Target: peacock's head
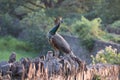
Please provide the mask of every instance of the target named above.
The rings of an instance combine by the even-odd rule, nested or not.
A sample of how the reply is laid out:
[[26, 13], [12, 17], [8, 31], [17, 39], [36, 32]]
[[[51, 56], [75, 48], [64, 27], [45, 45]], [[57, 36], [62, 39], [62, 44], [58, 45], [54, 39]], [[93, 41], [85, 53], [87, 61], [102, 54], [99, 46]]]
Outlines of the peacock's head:
[[63, 23], [62, 17], [58, 17], [54, 20], [55, 26], [48, 32], [52, 35], [54, 35], [58, 29], [60, 25], [60, 23]]
[[55, 24], [56, 26], [56, 24], [63, 23], [63, 21], [62, 17], [57, 17], [54, 22]]

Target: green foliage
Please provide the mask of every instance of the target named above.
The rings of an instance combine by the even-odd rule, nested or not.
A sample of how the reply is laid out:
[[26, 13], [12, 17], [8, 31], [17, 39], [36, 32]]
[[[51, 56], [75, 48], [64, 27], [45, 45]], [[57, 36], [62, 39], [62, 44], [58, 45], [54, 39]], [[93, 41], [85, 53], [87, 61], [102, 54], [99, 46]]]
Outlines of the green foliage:
[[76, 33], [80, 38], [81, 39], [82, 39], [84, 45], [90, 50], [91, 50], [93, 45], [94, 39], [99, 39], [100, 37], [101, 36], [105, 34], [100, 28], [101, 24], [101, 19], [100, 18], [96, 18], [92, 20], [91, 21], [87, 19], [84, 17], [82, 17], [81, 20], [75, 22], [72, 26], [72, 27], [74, 31], [74, 33]]
[[[25, 41], [29, 43], [31, 43], [29, 44], [33, 46], [32, 47], [35, 51], [39, 52], [37, 51], [42, 51], [43, 49], [44, 48], [48, 48], [49, 50], [48, 40], [46, 39], [46, 35], [48, 30], [51, 26], [53, 20], [47, 16], [46, 15], [44, 10], [38, 10], [40, 11], [33, 12], [28, 14], [25, 18], [20, 21], [12, 17], [8, 14], [3, 15], [2, 18], [1, 23], [2, 23], [0, 27], [1, 28], [0, 31], [0, 35], [4, 36], [6, 35], [10, 35], [16, 37]], [[44, 50], [46, 51], [48, 49]]]
[[19, 0], [0, 0], [0, 13], [8, 13], [13, 11], [15, 7], [17, 7], [19, 3]]
[[10, 36], [7, 36], [3, 38], [0, 38], [0, 50], [16, 50], [20, 51], [18, 50], [29, 51], [33, 51], [33, 50], [29, 44], [25, 42], [18, 40], [17, 39]]
[[24, 30], [22, 31], [19, 37], [19, 38], [24, 40], [27, 41], [32, 44], [35, 51], [39, 51], [41, 52], [43, 51], [44, 53], [43, 49], [44, 49], [46, 53], [47, 49], [49, 49], [49, 46], [48, 41], [46, 37], [47, 32], [50, 27], [52, 27], [49, 25], [53, 24], [50, 22], [52, 22], [51, 18], [50, 18], [47, 16], [46, 15], [44, 11], [45, 10], [41, 10], [36, 12], [30, 13], [21, 21], [21, 24], [24, 26], [26, 26]]
[[120, 53], [117, 53], [117, 49], [114, 49], [110, 46], [107, 47], [103, 50], [101, 50], [97, 53], [95, 57], [92, 55], [91, 56], [93, 60], [92, 59], [93, 64], [98, 63], [104, 63], [117, 64], [119, 65], [120, 63]]
[[0, 61], [3, 60], [1, 61], [6, 60], [8, 61], [9, 57], [10, 56], [12, 52], [16, 52], [17, 57], [17, 61], [18, 60], [23, 57], [35, 57], [39, 55], [40, 54], [38, 54], [34, 51], [32, 46], [28, 43], [17, 39], [10, 36], [6, 36], [4, 37], [0, 37]]
[[113, 34], [107, 33], [106, 34], [104, 37], [103, 35], [101, 40], [102, 40], [105, 41], [103, 40], [108, 41], [118, 43], [120, 43], [120, 35]]
[[85, 45], [86, 46], [88, 50], [92, 50], [92, 49], [94, 45], [94, 41], [95, 39], [99, 39], [105, 41], [110, 41], [118, 43], [120, 42], [120, 36], [118, 35], [108, 33], [102, 30], [101, 27], [102, 27], [101, 20], [100, 18], [96, 18], [92, 20], [89, 20], [84, 17], [81, 17], [81, 20], [76, 20], [74, 21], [75, 23], [71, 25], [71, 27], [74, 33], [79, 36], [79, 38], [83, 41], [83, 45]]
[[[49, 28], [53, 22], [52, 18], [53, 20], [53, 18], [48, 17], [43, 9], [35, 12], [33, 12], [29, 13], [25, 18], [20, 21], [23, 27], [24, 26], [27, 28], [37, 27], [38, 28], [42, 30], [40, 31], [45, 31], [49, 29]], [[48, 25], [49, 25], [49, 26], [48, 27]]]
[[34, 52], [30, 52], [22, 50], [1, 50], [0, 53], [0, 61], [8, 61], [9, 59], [9, 57], [13, 51], [14, 52], [16, 53], [16, 59], [19, 60], [19, 59], [27, 57], [32, 58], [39, 56], [39, 54]]
[[61, 4], [61, 8], [64, 8], [67, 12], [68, 14], [68, 12], [75, 13], [73, 12], [80, 13], [85, 13], [88, 9], [87, 5], [85, 5], [83, 1], [77, 0], [72, 1], [70, 0], [64, 0]]
[[24, 27], [20, 25], [22, 24], [19, 23], [19, 20], [16, 18], [11, 17], [10, 15], [6, 13], [7, 14], [5, 14], [0, 17], [1, 19], [0, 24], [1, 22], [0, 27], [0, 35], [2, 36], [7, 35], [11, 35], [15, 37], [17, 37]]
[[[111, 23], [115, 21], [115, 20], [119, 20], [120, 18], [120, 14], [119, 16], [120, 12], [120, 4], [119, 6], [120, 0], [113, 0], [115, 1], [111, 0], [107, 1], [108, 0], [100, 0], [103, 2], [99, 5], [95, 6], [95, 10], [96, 10], [98, 16], [102, 18], [101, 19], [105, 22], [102, 23]], [[96, 0], [96, 2], [97, 2], [97, 1]], [[114, 7], [113, 8], [113, 6], [114, 6]]]
[[[26, 29], [21, 33], [20, 39], [22, 39], [30, 43], [32, 46], [34, 50], [38, 52], [42, 52], [43, 51], [45, 53], [49, 49], [50, 46], [49, 47], [48, 41], [46, 36], [46, 33], [42, 31], [41, 30], [41, 29], [36, 27], [36, 26], [33, 26], [33, 28]], [[23, 35], [23, 34], [25, 34]], [[43, 50], [44, 50], [44, 51]]]
[[120, 43], [120, 35], [115, 34], [106, 32], [105, 30], [104, 32], [105, 34], [104, 35], [100, 37], [100, 40], [109, 42]]
[[[119, 0], [112, 1], [112, 0], [109, 1], [105, 0], [73, 0], [75, 1], [67, 0], [0, 0], [0, 34], [1, 36], [10, 35], [15, 37], [26, 41], [29, 42], [35, 50], [36, 51], [41, 51], [45, 48], [46, 50], [49, 49], [49, 46], [47, 42], [46, 35], [48, 31], [53, 25], [54, 17], [60, 16], [64, 17], [65, 23], [61, 25], [60, 32], [62, 32], [64, 34], [70, 34], [74, 32], [76, 34], [82, 39], [84, 45], [86, 45], [89, 50], [92, 50], [93, 42], [94, 44], [94, 39], [99, 39], [107, 41], [111, 41], [119, 43], [120, 41], [120, 37], [112, 34], [112, 35], [105, 32], [100, 29], [101, 25], [101, 20], [102, 18], [102, 23], [110, 23], [114, 21], [114, 20], [118, 20], [120, 16], [119, 17], [120, 10]], [[118, 21], [114, 23], [111, 25], [119, 28], [119, 21]], [[87, 17], [87, 19], [83, 17], [79, 20], [81, 16], [82, 15], [83, 15]], [[101, 18], [96, 18], [96, 17], [100, 17]]]
[[[75, 1], [67, 0], [0, 0], [0, 11], [1, 9], [0, 13], [10, 13], [10, 15], [12, 15], [16, 14], [17, 11], [18, 16], [20, 13], [20, 15], [24, 13], [25, 13], [25, 15], [30, 12], [33, 12], [40, 9], [43, 9], [47, 11], [49, 10], [48, 14], [51, 15], [52, 12], [53, 16], [56, 15], [64, 15], [65, 17], [68, 16], [73, 16], [73, 14], [82, 14], [80, 13], [84, 14], [87, 13], [88, 15], [87, 19], [88, 18], [91, 19], [92, 17], [92, 19], [96, 17], [100, 17], [104, 22], [110, 23], [114, 21], [114, 20], [118, 20], [120, 16], [119, 17], [120, 11], [120, 4], [119, 6], [120, 1], [118, 0], [113, 0], [115, 1], [109, 0], [110, 1], [104, 0], [73, 0]], [[23, 10], [18, 10], [21, 9]]]
[[112, 26], [111, 27], [120, 29], [120, 20], [116, 21], [113, 23], [112, 22]]

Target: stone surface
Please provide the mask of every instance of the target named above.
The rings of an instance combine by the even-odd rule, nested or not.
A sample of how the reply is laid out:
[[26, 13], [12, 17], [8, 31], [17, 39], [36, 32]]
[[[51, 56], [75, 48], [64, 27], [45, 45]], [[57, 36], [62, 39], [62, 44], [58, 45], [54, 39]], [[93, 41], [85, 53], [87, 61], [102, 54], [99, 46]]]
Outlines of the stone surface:
[[93, 61], [92, 60], [90, 56], [91, 55], [96, 55], [96, 54], [99, 50], [103, 49], [107, 46], [111, 45], [113, 47], [111, 48], [115, 48], [119, 51], [117, 52], [120, 52], [120, 44], [115, 43], [111, 42], [106, 42], [98, 40], [95, 40], [94, 46], [92, 51], [91, 52], [87, 51], [87, 49], [82, 45], [80, 44], [82, 44], [80, 39], [76, 37], [64, 35], [62, 36], [66, 39], [64, 40], [68, 40], [67, 41], [71, 47], [75, 55], [79, 57], [83, 60], [88, 64], [89, 64]]
[[92, 52], [93, 55], [96, 55], [97, 52], [103, 49], [105, 49], [106, 46], [112, 46], [113, 49], [116, 48], [118, 53], [119, 51], [120, 53], [120, 44], [115, 43], [111, 42], [106, 42], [99, 40], [95, 40], [95, 44]]
[[90, 55], [89, 51], [86, 51], [88, 50], [84, 47], [86, 46], [83, 46], [80, 39], [76, 37], [64, 35], [61, 35], [66, 39], [64, 40], [68, 40], [67, 41], [71, 47], [75, 55], [79, 57], [83, 60], [89, 64], [90, 62], [91, 64], [91, 59], [89, 55]]
[[[102, 64], [91, 65], [87, 65], [83, 62], [81, 60], [81, 65], [77, 65], [79, 64], [74, 60], [71, 60], [73, 59], [68, 57], [70, 56], [61, 56], [60, 58], [54, 57], [52, 51], [48, 51], [46, 58], [45, 57], [43, 61], [43, 59], [39, 57], [37, 57], [33, 59], [26, 58], [22, 58], [20, 61], [12, 63], [0, 62], [1, 69], [0, 76], [0, 80], [95, 80], [99, 78], [101, 80], [120, 80], [120, 65]], [[87, 70], [85, 70], [85, 67], [87, 67]], [[50, 55], [50, 59], [49, 57]], [[5, 72], [7, 73], [4, 73]]]
[[9, 61], [7, 62], [12, 63], [16, 61], [16, 53], [14, 52], [10, 55], [9, 60]]
[[107, 27], [106, 30], [110, 33], [118, 34], [119, 36], [120, 32], [120, 27], [116, 29], [111, 27]]

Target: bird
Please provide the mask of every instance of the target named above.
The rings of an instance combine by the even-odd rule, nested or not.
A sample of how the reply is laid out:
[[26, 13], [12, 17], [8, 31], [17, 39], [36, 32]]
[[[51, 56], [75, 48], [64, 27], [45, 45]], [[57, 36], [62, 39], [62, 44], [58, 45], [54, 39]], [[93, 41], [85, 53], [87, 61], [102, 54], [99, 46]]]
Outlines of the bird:
[[59, 34], [57, 32], [58, 28], [59, 28], [61, 23], [63, 23], [62, 17], [57, 17], [54, 22], [55, 24], [55, 25], [48, 33], [48, 40], [50, 44], [50, 46], [51, 44], [54, 49], [55, 53], [54, 55], [58, 57], [59, 55], [59, 53], [60, 51], [66, 53], [67, 54], [71, 52], [71, 49], [69, 45], [65, 39]]
[[58, 58], [59, 54], [60, 51], [64, 53], [63, 54], [71, 57], [72, 58], [76, 59], [76, 57], [73, 52], [70, 46], [66, 40], [59, 34], [58, 35], [57, 31], [59, 28], [61, 24], [62, 22], [63, 24], [63, 20], [62, 17], [57, 17], [54, 22], [55, 24], [55, 25], [48, 33], [48, 40], [50, 44], [51, 46], [52, 44], [52, 48], [53, 47], [55, 52], [55, 56], [57, 56]]
[[[72, 49], [71, 48], [67, 41], [59, 34], [58, 35], [57, 31], [59, 28], [61, 24], [62, 23], [63, 23], [62, 17], [57, 17], [54, 22], [55, 24], [55, 25], [48, 33], [48, 40], [50, 44], [51, 46], [52, 44], [53, 49], [54, 47], [55, 52], [59, 52], [60, 51], [66, 54], [67, 55], [68, 54], [69, 55], [73, 55]], [[60, 55], [58, 53], [54, 55], [58, 57]]]
[[59, 52], [61, 52], [66, 56], [70, 58], [70, 61], [72, 58], [73, 61], [77, 61], [78, 65], [81, 66], [81, 64], [83, 68], [83, 66], [82, 62], [80, 58], [76, 57], [71, 48], [67, 41], [59, 34], [58, 35], [57, 31], [59, 28], [61, 24], [62, 22], [63, 24], [63, 20], [62, 17], [57, 17], [54, 22], [55, 24], [55, 26], [48, 32], [47, 37], [48, 35], [48, 40], [50, 44], [50, 46], [51, 44], [54, 49], [55, 53], [54, 55], [57, 57], [59, 57]]

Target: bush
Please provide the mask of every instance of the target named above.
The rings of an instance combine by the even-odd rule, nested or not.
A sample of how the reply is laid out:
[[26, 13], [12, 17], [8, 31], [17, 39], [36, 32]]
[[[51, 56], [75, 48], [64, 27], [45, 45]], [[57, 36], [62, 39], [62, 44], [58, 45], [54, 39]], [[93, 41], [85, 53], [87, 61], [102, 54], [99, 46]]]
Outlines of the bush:
[[[44, 10], [39, 10], [34, 12], [28, 13], [28, 15], [26, 16], [20, 21], [17, 19], [13, 17], [12, 17], [8, 14], [3, 15], [1, 18], [0, 23], [1, 23], [0, 26], [0, 35], [3, 36], [10, 35], [25, 41], [26, 42], [27, 42], [31, 45], [33, 45], [29, 47], [33, 48], [35, 51], [39, 52], [37, 51], [42, 51], [43, 49], [44, 48], [48, 48], [49, 50], [48, 46], [49, 48], [48, 42], [46, 38], [47, 30], [52, 26], [54, 25], [50, 25], [53, 23], [53, 19], [52, 21], [53, 18], [48, 17], [45, 12]], [[44, 50], [46, 51], [48, 49]]]
[[53, 18], [47, 16], [44, 10], [37, 10], [39, 11], [28, 13], [28, 15], [24, 18], [22, 19], [20, 23], [21, 23], [22, 26], [24, 26], [28, 29], [34, 27], [40, 28], [42, 32], [43, 31], [47, 32], [47, 30], [52, 26], [54, 25], [50, 25], [53, 23]]
[[103, 36], [103, 40], [104, 39], [107, 41], [118, 43], [120, 43], [120, 35], [112, 34], [108, 33], [107, 32], [105, 36]]
[[7, 37], [0, 37], [1, 38], [0, 41], [0, 50], [19, 50], [17, 51], [21, 50], [28, 51], [33, 51], [32, 47], [26, 42], [21, 41], [17, 39], [10, 36], [5, 36]]
[[44, 11], [45, 10], [40, 10], [40, 11], [29, 13], [21, 22], [22, 25], [27, 27], [25, 27], [25, 28], [19, 36], [20, 39], [27, 41], [31, 44], [32, 44], [33, 47], [35, 51], [40, 52], [44, 52], [44, 53], [48, 50], [50, 46], [49, 47], [48, 41], [46, 37], [47, 32], [48, 32], [47, 30], [51, 27], [52, 19], [52, 18], [47, 17]]
[[115, 21], [114, 24], [113, 22], [111, 27], [115, 28], [119, 28], [120, 30], [120, 20], [117, 21]]
[[7, 13], [3, 15], [0, 17], [1, 18], [0, 23], [0, 35], [2, 36], [7, 35], [11, 35], [15, 37], [17, 37], [21, 31], [22, 31], [24, 27], [22, 26], [21, 25], [18, 19], [12, 17], [8, 14]]
[[0, 34], [1, 36], [10, 35], [20, 39], [26, 41], [32, 45], [31, 48], [35, 49], [35, 51], [41, 51], [43, 48], [48, 47], [47, 39], [46, 38], [47, 30], [51, 27], [52, 19], [53, 18], [51, 18], [46, 15], [44, 10], [38, 10], [40, 11], [32, 12], [30, 13], [26, 16], [20, 21], [17, 19], [13, 17], [12, 17], [8, 14], [3, 15], [1, 18], [0, 24], [1, 22], [0, 29]]
[[92, 43], [94, 43], [94, 39], [98, 39], [102, 37], [100, 36], [103, 36], [105, 33], [100, 29], [101, 23], [101, 19], [100, 18], [96, 18], [92, 20], [91, 21], [87, 19], [84, 17], [82, 17], [81, 20], [76, 21], [71, 27], [72, 27], [72, 29], [74, 32], [75, 33], [81, 38], [79, 39], [82, 39], [84, 45], [90, 50], [91, 50], [94, 44]]
[[95, 57], [93, 56], [91, 56], [93, 60], [92, 59], [93, 64], [98, 63], [107, 63], [116, 64], [120, 64], [120, 53], [117, 53], [117, 49], [113, 49], [112, 46], [109, 46], [107, 47], [103, 50], [101, 50], [97, 53]]
[[34, 26], [35, 27], [23, 30], [23, 32], [22, 32], [20, 37], [21, 39], [30, 43], [35, 51], [40, 52], [44, 51], [42, 52], [46, 53], [46, 52], [49, 48], [50, 47], [48, 43], [48, 41], [46, 37], [46, 33], [43, 31], [41, 31], [41, 29]]

